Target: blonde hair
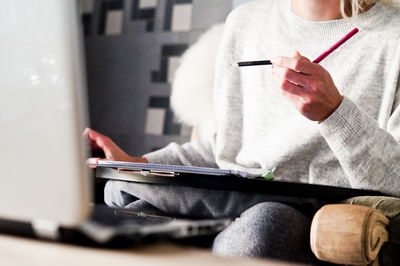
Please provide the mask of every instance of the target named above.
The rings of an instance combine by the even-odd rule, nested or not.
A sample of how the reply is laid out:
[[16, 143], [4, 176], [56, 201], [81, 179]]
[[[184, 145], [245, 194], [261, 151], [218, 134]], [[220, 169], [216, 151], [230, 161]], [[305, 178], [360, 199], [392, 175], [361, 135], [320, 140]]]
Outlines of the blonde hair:
[[380, 2], [387, 4], [391, 4], [393, 2], [390, 0], [340, 0], [341, 10], [343, 17], [348, 18], [353, 17], [357, 17], [357, 15], [368, 9], [375, 4], [375, 3]]

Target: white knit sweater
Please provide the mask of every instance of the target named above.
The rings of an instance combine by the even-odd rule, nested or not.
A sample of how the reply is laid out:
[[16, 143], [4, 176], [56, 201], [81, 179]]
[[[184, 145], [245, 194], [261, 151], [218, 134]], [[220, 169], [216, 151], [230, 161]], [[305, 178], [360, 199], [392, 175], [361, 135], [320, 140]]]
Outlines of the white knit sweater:
[[[198, 141], [181, 145], [173, 143], [158, 151], [145, 155], [149, 161], [155, 163], [178, 164], [251, 170], [275, 168], [275, 179], [379, 190], [400, 197], [400, 109], [399, 105], [400, 41], [400, 9], [378, 3], [354, 21], [344, 19], [329, 21], [308, 21], [297, 16], [291, 11], [290, 0], [256, 0], [238, 7], [228, 17], [217, 61], [214, 94], [214, 108], [217, 133], [212, 143]], [[308, 120], [299, 113], [281, 93], [271, 79], [271, 66], [239, 68], [230, 66], [235, 62], [243, 60], [259, 60], [281, 55], [291, 55], [295, 50], [312, 60], [353, 29], [356, 25], [361, 31], [320, 63], [331, 75], [338, 89], [344, 96], [343, 102], [331, 116], [320, 124]]]

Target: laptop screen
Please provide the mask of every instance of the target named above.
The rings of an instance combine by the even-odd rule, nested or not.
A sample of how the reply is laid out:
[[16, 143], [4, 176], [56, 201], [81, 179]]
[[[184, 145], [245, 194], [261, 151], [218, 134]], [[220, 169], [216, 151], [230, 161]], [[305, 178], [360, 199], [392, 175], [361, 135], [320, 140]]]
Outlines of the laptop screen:
[[66, 225], [73, 225], [86, 218], [90, 196], [90, 186], [84, 162], [86, 156], [81, 135], [86, 124], [86, 97], [82, 51], [82, 42], [77, 1], [63, 0], [3, 0], [0, 12], [0, 163], [0, 218], [22, 221], [49, 220]]

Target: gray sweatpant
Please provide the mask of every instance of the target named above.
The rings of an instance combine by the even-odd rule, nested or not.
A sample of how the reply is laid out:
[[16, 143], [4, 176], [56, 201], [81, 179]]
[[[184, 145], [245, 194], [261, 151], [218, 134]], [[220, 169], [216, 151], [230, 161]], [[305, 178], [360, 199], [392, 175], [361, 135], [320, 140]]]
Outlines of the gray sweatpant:
[[290, 261], [305, 262], [314, 262], [314, 257], [311, 252], [309, 243], [310, 221], [310, 216], [325, 203], [309, 198], [301, 198], [232, 191], [214, 190], [181, 186], [161, 185], [134, 183], [119, 181], [108, 181], [105, 187], [105, 202], [110, 206], [127, 208], [159, 214], [166, 214], [184, 217], [217, 218], [228, 217], [236, 220], [215, 238], [212, 251], [218, 255], [231, 256], [265, 257]]

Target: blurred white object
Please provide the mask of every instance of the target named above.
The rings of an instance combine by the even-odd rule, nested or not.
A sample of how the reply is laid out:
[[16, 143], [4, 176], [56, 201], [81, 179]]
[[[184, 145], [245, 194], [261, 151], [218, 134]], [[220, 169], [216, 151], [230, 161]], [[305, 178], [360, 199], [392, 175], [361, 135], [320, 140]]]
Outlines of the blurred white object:
[[214, 75], [215, 63], [217, 52], [222, 35], [224, 26], [223, 24], [218, 24], [206, 31], [182, 56], [180, 65], [176, 70], [172, 85], [171, 101], [171, 105], [179, 121], [187, 125], [194, 127], [198, 134], [198, 137], [202, 139], [212, 139], [215, 132], [213, 113], [213, 97]]
[[0, 14], [0, 172], [0, 217], [22, 221], [49, 220], [65, 225], [73, 225], [84, 219], [88, 212], [89, 192], [89, 181], [84, 163], [86, 155], [81, 134], [86, 123], [85, 88], [79, 21], [78, 1], [64, 0], [2, 0]]

